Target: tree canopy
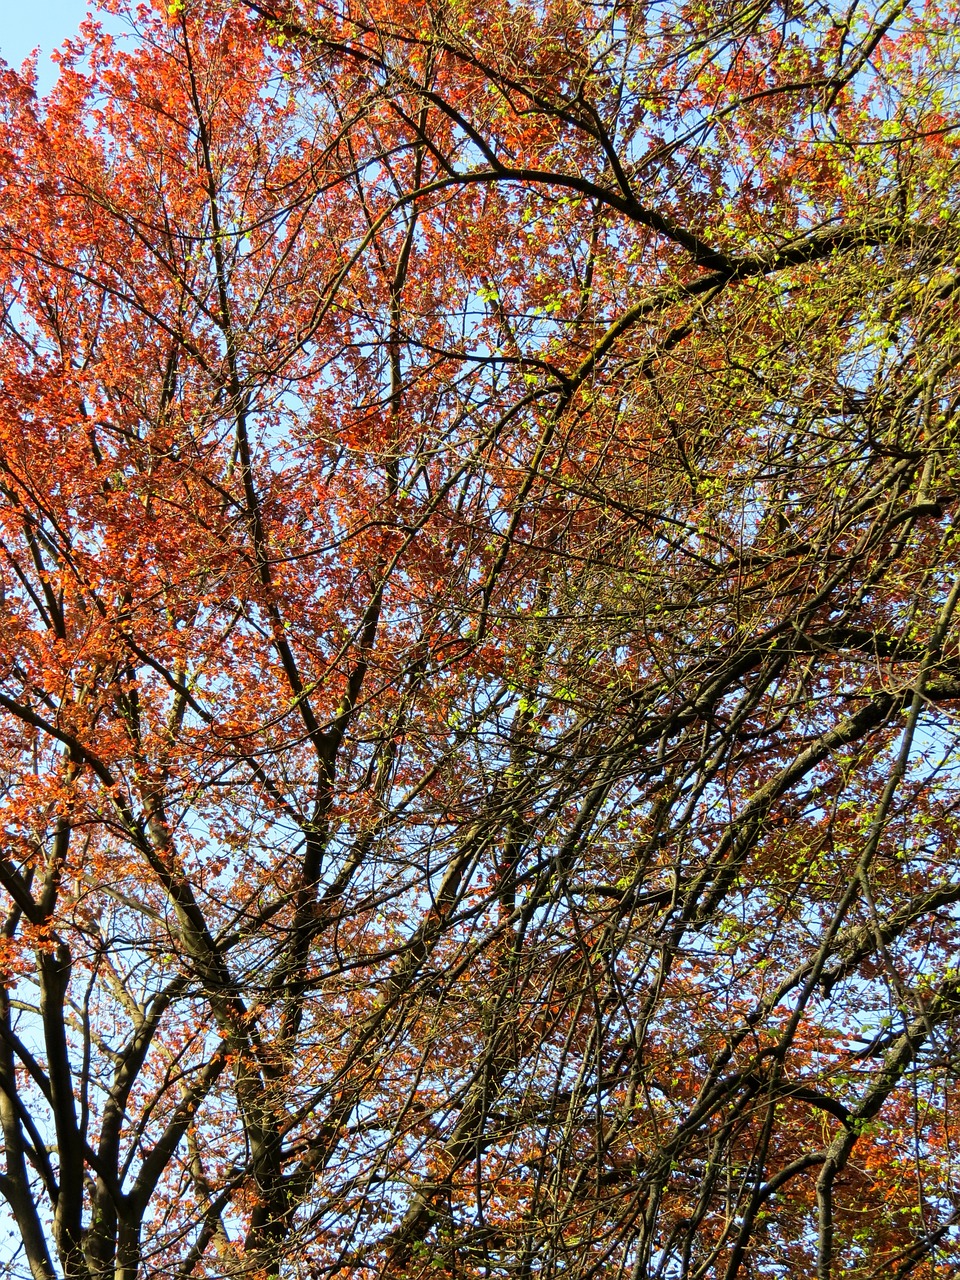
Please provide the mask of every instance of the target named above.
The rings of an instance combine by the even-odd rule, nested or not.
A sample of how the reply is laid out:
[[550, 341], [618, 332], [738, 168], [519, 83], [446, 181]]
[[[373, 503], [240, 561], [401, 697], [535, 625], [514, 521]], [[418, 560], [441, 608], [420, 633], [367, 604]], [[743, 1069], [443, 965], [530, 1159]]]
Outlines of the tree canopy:
[[7, 1203], [9, 1275], [37, 1280], [267, 1280], [769, 1280], [797, 1276], [943, 1280], [960, 1267], [960, 723], [960, 460], [960, 28], [955, 0], [637, 0], [181, 0], [155, 7], [108, 0], [109, 31], [91, 20], [63, 50], [56, 87], [38, 101], [31, 68], [2, 70], [0, 170], [0, 1192]]

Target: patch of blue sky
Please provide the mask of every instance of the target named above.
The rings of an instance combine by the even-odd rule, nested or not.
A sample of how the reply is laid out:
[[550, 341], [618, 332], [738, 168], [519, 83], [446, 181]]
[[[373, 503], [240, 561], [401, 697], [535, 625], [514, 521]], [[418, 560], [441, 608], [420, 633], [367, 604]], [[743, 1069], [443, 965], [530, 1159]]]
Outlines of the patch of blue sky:
[[91, 6], [87, 0], [32, 0], [30, 4], [14, 3], [0, 6], [0, 56], [10, 66], [18, 70], [24, 61], [34, 53], [38, 55], [37, 67], [38, 91], [41, 95], [49, 91], [56, 79], [57, 67], [51, 56], [62, 44], [64, 40], [76, 35]]

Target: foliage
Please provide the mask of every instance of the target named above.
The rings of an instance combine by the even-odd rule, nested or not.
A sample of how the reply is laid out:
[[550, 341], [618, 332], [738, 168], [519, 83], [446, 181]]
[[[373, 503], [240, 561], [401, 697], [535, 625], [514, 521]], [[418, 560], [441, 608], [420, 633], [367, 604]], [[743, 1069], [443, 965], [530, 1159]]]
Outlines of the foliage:
[[110, 0], [130, 39], [87, 24], [42, 103], [29, 73], [3, 72], [4, 143], [0, 156], [0, 737], [2, 744], [0, 1087], [4, 1193], [18, 1241], [9, 1274], [89, 1280], [147, 1277], [723, 1277], [956, 1275], [960, 1052], [957, 457], [960, 339], [957, 15], [954, 0], [884, 0], [875, 8], [716, 0], [183, 1], [156, 9]]

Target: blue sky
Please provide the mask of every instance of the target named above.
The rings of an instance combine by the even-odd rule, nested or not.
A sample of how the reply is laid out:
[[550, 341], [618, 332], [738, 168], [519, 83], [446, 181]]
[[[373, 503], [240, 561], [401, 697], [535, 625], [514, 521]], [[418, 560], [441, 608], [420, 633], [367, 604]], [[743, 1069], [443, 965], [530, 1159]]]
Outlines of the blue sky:
[[90, 6], [89, 0], [0, 0], [0, 56], [16, 69], [36, 46], [43, 51], [38, 69], [41, 92], [50, 86], [56, 70], [49, 60], [49, 53], [61, 44], [64, 39], [74, 34]]

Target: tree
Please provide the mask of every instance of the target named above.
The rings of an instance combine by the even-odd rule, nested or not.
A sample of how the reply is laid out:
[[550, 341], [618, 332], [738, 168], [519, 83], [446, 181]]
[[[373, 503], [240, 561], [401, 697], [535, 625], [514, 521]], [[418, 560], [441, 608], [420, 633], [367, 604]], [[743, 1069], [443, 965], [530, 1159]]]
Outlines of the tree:
[[950, 0], [858, 7], [502, 0], [324, 6], [313, 0], [185, 0], [158, 11], [111, 3], [133, 30], [125, 42], [91, 24], [64, 50], [57, 87], [38, 103], [29, 69], [6, 73], [0, 201], [3, 840], [0, 1035], [1, 1190], [15, 1234], [10, 1274], [92, 1280], [171, 1276], [600, 1277], [946, 1276], [956, 1274], [960, 977], [958, 973], [958, 414], [957, 13]]

